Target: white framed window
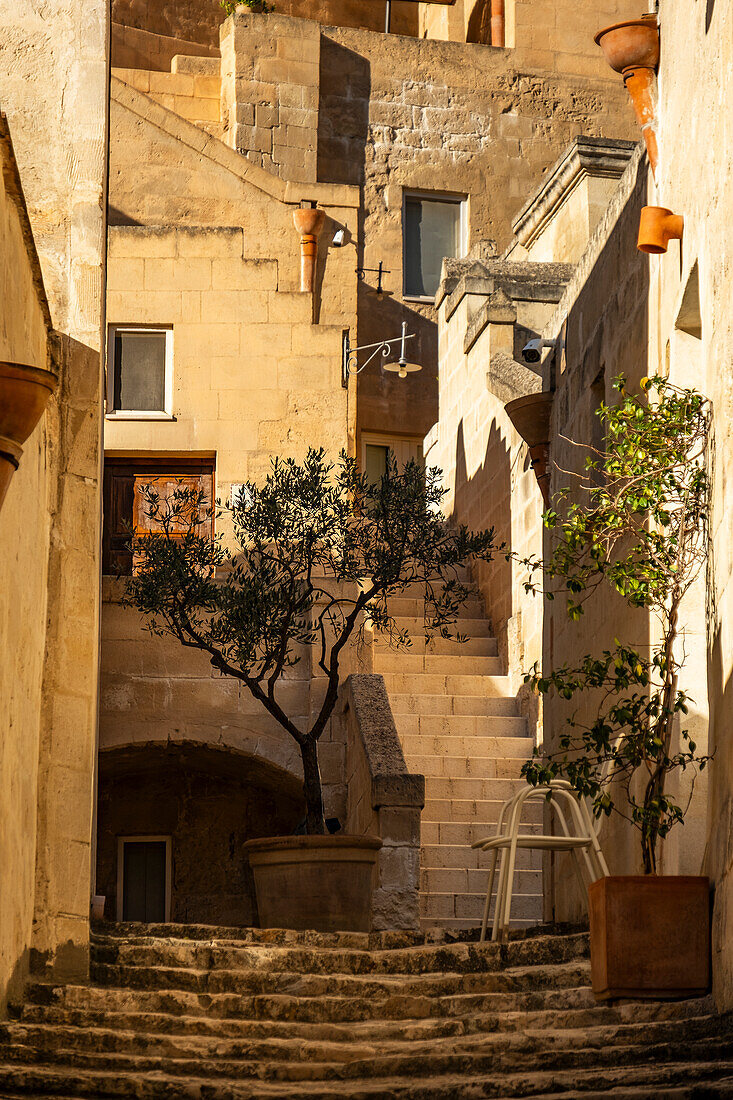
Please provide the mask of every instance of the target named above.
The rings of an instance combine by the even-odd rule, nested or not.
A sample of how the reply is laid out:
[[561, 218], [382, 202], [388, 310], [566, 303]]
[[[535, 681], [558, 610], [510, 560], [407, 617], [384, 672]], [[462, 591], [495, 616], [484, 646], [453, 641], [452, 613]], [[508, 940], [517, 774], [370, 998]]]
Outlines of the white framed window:
[[170, 836], [130, 836], [118, 837], [117, 890], [117, 921], [139, 921], [149, 923], [169, 923], [171, 912], [172, 865], [171, 857], [172, 841]]
[[467, 231], [467, 205], [465, 197], [427, 192], [405, 192], [403, 196], [403, 297], [424, 300], [433, 300], [440, 284], [442, 262], [445, 257], [457, 258], [465, 254]]
[[108, 335], [108, 373], [107, 416], [123, 419], [172, 419], [173, 359], [173, 328], [168, 326], [129, 325], [111, 324]]
[[377, 484], [386, 472], [388, 452], [392, 452], [400, 471], [411, 458], [424, 465], [422, 439], [417, 437], [403, 437], [366, 433], [362, 433], [361, 442], [361, 461], [362, 469], [372, 484]]

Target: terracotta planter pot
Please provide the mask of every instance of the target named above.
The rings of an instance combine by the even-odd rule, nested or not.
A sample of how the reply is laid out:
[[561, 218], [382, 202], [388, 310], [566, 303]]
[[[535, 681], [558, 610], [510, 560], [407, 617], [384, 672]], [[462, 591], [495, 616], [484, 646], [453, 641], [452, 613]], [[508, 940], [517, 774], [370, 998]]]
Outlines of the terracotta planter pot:
[[260, 923], [265, 928], [309, 929], [319, 931], [369, 931], [371, 924], [373, 870], [382, 841], [375, 836], [300, 836], [265, 838], [248, 841], [245, 846], [254, 875]]
[[37, 425], [58, 382], [57, 376], [51, 371], [23, 364], [0, 361], [0, 507], [13, 474], [17, 468], [22, 454], [22, 447]]
[[608, 63], [616, 72], [623, 73], [626, 69], [640, 67], [655, 69], [659, 61], [659, 35], [656, 19], [642, 19], [623, 22], [607, 27], [596, 34], [594, 40], [602, 49]]
[[549, 504], [549, 452], [550, 420], [553, 398], [552, 392], [540, 392], [513, 400], [505, 405], [505, 409], [518, 433], [529, 447], [531, 463], [545, 504]]
[[710, 984], [710, 902], [709, 879], [701, 876], [612, 876], [595, 881], [589, 888], [592, 987], [596, 1000], [622, 998], [672, 999], [706, 994]]
[[684, 220], [682, 216], [674, 214], [670, 209], [653, 206], [647, 206], [642, 208], [640, 216], [640, 223], [637, 246], [640, 251], [650, 254], [662, 254], [667, 252], [670, 239], [682, 239], [684, 228]]

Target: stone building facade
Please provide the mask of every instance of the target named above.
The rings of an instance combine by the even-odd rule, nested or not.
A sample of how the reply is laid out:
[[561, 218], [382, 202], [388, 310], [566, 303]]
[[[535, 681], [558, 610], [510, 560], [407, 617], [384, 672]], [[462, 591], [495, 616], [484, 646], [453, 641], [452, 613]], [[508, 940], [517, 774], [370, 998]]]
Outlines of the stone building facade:
[[0, 60], [1, 257], [0, 360], [53, 370], [59, 381], [38, 424], [26, 443], [3, 503], [0, 534], [0, 1015], [5, 1012], [6, 998], [18, 992], [30, 971], [65, 978], [88, 976], [90, 883], [93, 860], [100, 594], [101, 448], [102, 420], [101, 352], [104, 301], [107, 38], [108, 24], [105, 4], [64, 2], [48, 4], [43, 15], [30, 3], [3, 3]]
[[[599, 401], [614, 401], [613, 379], [622, 372], [632, 384], [655, 373], [705, 394], [712, 402], [714, 443], [711, 541], [707, 575], [687, 594], [682, 626], [687, 658], [680, 683], [693, 699], [686, 722], [700, 750], [715, 753], [708, 771], [676, 791], [684, 806], [691, 794], [686, 823], [663, 844], [662, 871], [668, 874], [707, 874], [711, 879], [713, 911], [713, 986], [718, 1007], [728, 1010], [733, 1002], [730, 919], [731, 864], [730, 860], [731, 750], [727, 714], [731, 658], [726, 622], [729, 611], [729, 383], [732, 314], [729, 289], [733, 244], [728, 214], [731, 204], [730, 113], [720, 108], [730, 91], [733, 8], [724, 0], [691, 6], [678, 0], [661, 0], [658, 13], [661, 55], [657, 76], [654, 127], [660, 156], [653, 172], [642, 144], [631, 157], [619, 181], [617, 172], [603, 186], [599, 204], [572, 184], [563, 161], [552, 172], [545, 195], [535, 196], [515, 221], [517, 239], [506, 258], [541, 268], [549, 261], [571, 261], [575, 266], [554, 311], [536, 331], [560, 349], [544, 352], [544, 363], [532, 375], [520, 361], [504, 362], [498, 387], [492, 353], [486, 381], [488, 416], [478, 429], [479, 440], [487, 447], [496, 433], [516, 442], [519, 465], [529, 474], [527, 448], [508, 428], [502, 406], [514, 398], [542, 390], [551, 402], [550, 437], [551, 491], [565, 486], [578, 460], [569, 441], [594, 444]], [[641, 647], [653, 637], [654, 624], [608, 599], [591, 601], [580, 623], [570, 623], [562, 606], [550, 602], [521, 619], [511, 663], [518, 675], [537, 658], [548, 670], [626, 636]], [[436, 437], [444, 448], [456, 445], [456, 424], [473, 422], [475, 399], [462, 400], [451, 387], [452, 348], [466, 326], [460, 321], [454, 335], [448, 317], [441, 331], [441, 408]], [[530, 474], [526, 491], [518, 494], [509, 463], [502, 493], [491, 493], [493, 504], [506, 499], [506, 524], [523, 532], [518, 545], [542, 547], [540, 491]], [[646, 205], [662, 206], [684, 216], [683, 236], [660, 255], [645, 255], [636, 248], [641, 210]], [[600, 835], [613, 874], [636, 873], [641, 869], [638, 836], [623, 820], [609, 819]], [[574, 919], [583, 912], [569, 869], [559, 860], [545, 867], [546, 915]], [[568, 708], [550, 697], [544, 712], [544, 745], [556, 748]], [[455, 273], [450, 267], [444, 271], [445, 302], [449, 302]], [[456, 514], [460, 519], [469, 513], [455, 487]], [[489, 293], [474, 308], [492, 309]], [[490, 486], [484, 473], [477, 492]], [[597, 209], [590, 221], [580, 212]], [[591, 237], [577, 233], [582, 223]], [[526, 510], [525, 495], [535, 502]]]
[[[437, 418], [437, 271], [414, 263], [412, 230], [432, 214], [449, 216], [452, 251], [488, 257], [511, 239], [511, 216], [563, 148], [578, 134], [623, 138], [632, 131], [623, 92], [599, 61], [536, 55], [526, 35], [511, 49], [380, 33], [359, 27], [294, 17], [237, 12], [220, 26], [218, 54], [203, 34], [196, 53], [188, 52], [186, 27], [128, 26], [125, 41], [142, 51], [123, 53], [119, 28], [113, 41], [111, 134], [104, 572], [111, 574], [123, 564], [124, 529], [133, 519], [134, 488], [144, 478], [198, 477], [214, 497], [227, 501], [243, 480], [263, 478], [274, 455], [301, 457], [311, 443], [354, 454], [367, 466], [391, 447], [400, 458], [421, 454], [423, 437]], [[155, 771], [199, 772], [202, 794], [188, 794], [225, 838], [231, 831], [206, 788], [212, 777], [252, 772], [252, 790], [244, 800], [265, 807], [277, 782], [297, 793], [298, 753], [249, 696], [171, 643], [144, 636], [134, 613], [118, 604], [121, 584], [105, 578], [102, 655], [99, 892], [107, 895], [109, 916], [118, 910], [118, 848], [126, 805], [129, 834], [171, 835], [180, 853], [192, 835], [185, 822], [163, 814], [154, 829]], [[419, 727], [442, 733], [449, 723], [397, 712], [396, 721], [413, 772], [427, 768], [426, 842], [432, 850], [422, 872], [422, 916], [460, 927], [472, 922], [481, 903], [478, 876], [439, 831], [455, 795], [466, 814], [471, 796], [492, 801], [519, 768], [496, 773], [490, 790], [462, 770], [430, 777], [438, 759], [429, 742], [417, 744]], [[511, 736], [502, 751], [526, 751], [510, 739], [527, 728], [498, 675], [494, 709], [472, 700], [483, 692], [480, 672], [499, 673], [501, 665], [482, 608], [465, 682], [442, 686], [463, 705], [464, 728]], [[160, 343], [166, 373], [156, 411], [126, 408], [117, 388], [123, 342], [147, 334]], [[375, 366], [342, 380], [342, 343], [371, 344], [398, 335], [403, 321], [413, 335], [409, 356], [423, 368], [403, 381]], [[329, 812], [344, 822], [350, 813], [344, 777], [349, 768], [348, 724], [336, 723], [322, 745], [321, 761]], [[416, 684], [431, 692], [432, 655], [394, 660], [377, 648], [357, 668], [386, 674], [395, 694], [409, 700]], [[327, 215], [318, 242], [313, 294], [300, 289], [300, 243], [292, 217], [302, 206], [319, 206]], [[304, 662], [283, 687], [292, 713], [306, 718], [320, 687]], [[193, 896], [204, 889], [180, 879], [171, 908], [184, 919], [204, 919]], [[552, 272], [527, 298], [557, 302], [566, 273]], [[417, 884], [420, 866], [406, 850], [382, 870], [398, 879], [397, 864]], [[151, 792], [136, 810], [117, 781], [121, 773]], [[537, 906], [536, 872], [527, 868], [527, 922]], [[254, 812], [244, 829], [272, 831], [274, 819]], [[446, 651], [434, 671], [451, 674], [461, 658]], [[211, 920], [233, 912], [212, 896]], [[396, 681], [414, 662], [417, 679], [407, 687]], [[293, 804], [276, 828], [292, 828]], [[250, 919], [242, 885], [240, 921]], [[412, 901], [401, 919], [417, 919]]]

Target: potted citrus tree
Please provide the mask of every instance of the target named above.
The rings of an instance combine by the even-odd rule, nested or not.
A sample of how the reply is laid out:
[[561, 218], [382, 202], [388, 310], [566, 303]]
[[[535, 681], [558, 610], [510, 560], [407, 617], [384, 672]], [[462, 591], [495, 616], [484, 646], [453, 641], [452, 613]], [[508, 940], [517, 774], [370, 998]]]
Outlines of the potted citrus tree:
[[651, 645], [643, 650], [615, 639], [613, 647], [542, 674], [537, 665], [526, 679], [539, 691], [583, 704], [560, 732], [556, 752], [537, 751], [522, 772], [533, 786], [558, 777], [567, 779], [580, 796], [591, 799], [596, 816], [619, 813], [638, 829], [644, 875], [611, 876], [591, 884], [589, 895], [593, 986], [597, 997], [642, 996], [668, 997], [706, 991], [709, 979], [709, 885], [706, 877], [658, 875], [659, 846], [673, 827], [683, 823], [686, 809], [669, 790], [672, 773], [703, 770], [709, 761], [684, 725], [689, 700], [678, 679], [685, 657], [679, 622], [684, 600], [707, 558], [710, 485], [707, 458], [710, 413], [707, 401], [696, 391], [681, 389], [660, 378], [642, 379], [640, 394], [629, 393], [622, 378], [617, 380], [619, 403], [598, 409], [605, 431], [604, 451], [589, 448], [580, 484], [557, 493], [543, 518], [552, 544], [547, 560], [527, 562], [532, 572], [527, 589], [539, 588], [539, 574], [547, 579], [546, 598], [564, 594], [569, 618], [579, 620], [589, 599], [609, 587], [631, 607], [645, 611], [651, 620]]
[[[303, 462], [275, 459], [264, 484], [247, 483], [228, 509], [234, 533], [233, 545], [227, 546], [221, 534], [211, 539], [211, 513], [201, 492], [180, 488], [163, 500], [153, 485], [141, 488], [149, 532], [131, 541], [136, 570], [128, 585], [125, 602], [141, 611], [152, 633], [172, 636], [182, 645], [203, 651], [221, 674], [240, 681], [299, 747], [302, 761], [306, 835], [248, 841], [262, 923], [272, 926], [356, 930], [369, 927], [372, 870], [380, 839], [327, 834], [317, 748], [336, 706], [347, 644], [360, 642], [367, 618], [399, 647], [410, 643], [390, 612], [390, 600], [416, 586], [424, 598], [426, 636], [449, 637], [460, 606], [470, 596], [459, 569], [473, 558], [490, 561], [494, 548], [493, 530], [471, 533], [463, 526], [448, 526], [440, 511], [440, 473], [410, 461], [401, 471], [390, 457], [385, 475], [374, 485], [343, 452], [336, 464], [327, 460], [324, 451], [310, 449]], [[284, 701], [283, 677], [307, 651], [315, 674], [323, 683], [322, 698], [305, 725], [290, 714]]]

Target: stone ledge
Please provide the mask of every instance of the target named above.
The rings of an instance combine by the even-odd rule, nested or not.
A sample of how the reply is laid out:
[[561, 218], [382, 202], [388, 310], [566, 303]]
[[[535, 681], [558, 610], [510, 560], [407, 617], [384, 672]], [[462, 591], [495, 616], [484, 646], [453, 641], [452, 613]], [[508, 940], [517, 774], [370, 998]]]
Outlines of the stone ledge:
[[512, 227], [517, 243], [528, 249], [541, 234], [562, 204], [583, 179], [588, 176], [620, 179], [627, 168], [637, 144], [628, 140], [578, 136], [565, 153], [550, 170], [546, 178], [521, 209], [513, 222]]

